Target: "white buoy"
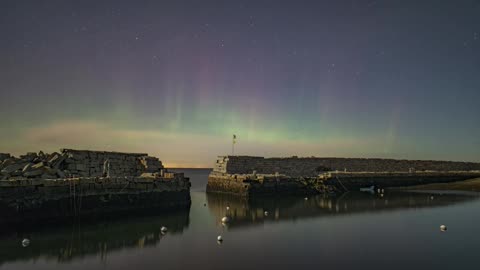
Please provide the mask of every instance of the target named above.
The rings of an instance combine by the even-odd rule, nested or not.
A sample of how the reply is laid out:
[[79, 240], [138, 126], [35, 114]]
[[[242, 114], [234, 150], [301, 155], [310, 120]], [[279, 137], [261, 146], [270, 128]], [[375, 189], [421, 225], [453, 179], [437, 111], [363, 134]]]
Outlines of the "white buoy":
[[264, 214], [266, 216], [268, 216], [269, 212], [267, 211], [265, 211]]
[[441, 231], [444, 232], [448, 229], [447, 228], [446, 225], [441, 225], [440, 228]]
[[161, 233], [163, 234], [167, 233], [168, 230], [167, 227], [163, 226], [161, 228]]
[[220, 234], [218, 237], [217, 235], [217, 240], [218, 242], [222, 242], [223, 240], [222, 236]]
[[231, 220], [226, 216], [224, 216], [221, 220], [222, 223], [227, 223]]
[[23, 239], [22, 242], [22, 246], [24, 247], [28, 247], [30, 244], [30, 240], [28, 239]]

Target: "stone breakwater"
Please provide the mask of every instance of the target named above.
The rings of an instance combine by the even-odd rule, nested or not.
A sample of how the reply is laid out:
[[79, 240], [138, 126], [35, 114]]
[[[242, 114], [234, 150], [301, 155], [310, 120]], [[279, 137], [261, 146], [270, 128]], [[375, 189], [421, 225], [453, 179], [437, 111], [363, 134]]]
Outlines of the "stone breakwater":
[[316, 194], [330, 192], [337, 192], [337, 187], [334, 185], [326, 185], [326, 182], [313, 177], [292, 177], [284, 175], [250, 174], [225, 174], [214, 172], [210, 172], [206, 190], [207, 192], [230, 193], [245, 196], [249, 196], [275, 194], [284, 194], [299, 195]]
[[315, 176], [325, 171], [369, 172], [400, 172], [443, 171], [480, 171], [480, 163], [466, 162], [441, 161], [423, 160], [404, 160], [388, 159], [366, 158], [335, 158], [303, 157], [269, 158], [250, 156], [219, 156], [214, 165], [214, 172], [230, 174], [250, 174], [254, 172], [261, 174], [273, 174], [277, 173], [292, 176]]
[[457, 181], [475, 178], [480, 176], [480, 163], [439, 161], [407, 160], [344, 158], [300, 158], [296, 157], [286, 158], [270, 158], [243, 156], [220, 156], [217, 160], [212, 171], [209, 176], [207, 187], [207, 192], [217, 192], [230, 193], [247, 196], [258, 194], [276, 194], [280, 193], [297, 194], [323, 193], [327, 192], [336, 193], [373, 185], [377, 186], [388, 187], [408, 186], [422, 184]]
[[181, 173], [171, 172], [164, 168], [160, 160], [155, 157], [151, 157], [146, 154], [96, 151], [84, 151], [68, 149], [64, 149], [59, 153], [46, 154], [42, 152], [38, 153], [28, 153], [17, 158], [7, 154], [0, 155], [2, 181], [0, 179], [0, 224], [20, 222], [27, 220], [50, 220], [77, 217], [90, 217], [126, 211], [132, 211], [137, 212], [152, 209], [190, 209], [190, 180]]

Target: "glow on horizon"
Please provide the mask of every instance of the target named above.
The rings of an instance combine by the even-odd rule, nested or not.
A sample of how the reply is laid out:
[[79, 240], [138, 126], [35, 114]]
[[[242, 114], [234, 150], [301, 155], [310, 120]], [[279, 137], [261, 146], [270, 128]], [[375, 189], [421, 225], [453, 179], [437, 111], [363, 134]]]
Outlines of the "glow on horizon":
[[171, 166], [193, 167], [211, 167], [217, 155], [229, 154], [232, 133], [238, 135], [237, 154], [263, 156], [309, 156], [370, 157], [480, 161], [480, 105], [480, 82], [478, 72], [480, 40], [477, 35], [480, 18], [471, 3], [438, 2], [433, 10], [431, 4], [412, 1], [380, 2], [372, 6], [359, 1], [307, 1], [301, 5], [278, 1], [267, 10], [258, 2], [234, 7], [226, 1], [201, 1], [201, 9], [186, 6], [179, 1], [155, 1], [146, 6], [130, 1], [115, 1], [113, 14], [111, 2], [87, 6], [77, 1], [59, 1], [54, 7], [39, 1], [30, 1], [27, 6], [11, 0], [0, 9], [2, 40], [0, 47], [0, 113], [0, 152], [57, 151], [63, 147], [150, 153]]

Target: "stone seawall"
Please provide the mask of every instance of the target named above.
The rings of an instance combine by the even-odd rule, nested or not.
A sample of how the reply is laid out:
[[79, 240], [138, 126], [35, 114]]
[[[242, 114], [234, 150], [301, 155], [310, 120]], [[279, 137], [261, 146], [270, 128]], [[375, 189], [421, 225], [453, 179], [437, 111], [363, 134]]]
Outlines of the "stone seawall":
[[173, 178], [150, 178], [136, 177], [84, 178], [28, 180], [0, 180], [0, 225], [32, 221], [43, 221], [50, 222], [54, 220], [66, 220], [80, 217], [89, 218], [125, 212], [153, 211], [155, 209], [167, 210], [178, 209], [189, 209], [191, 201], [189, 192], [190, 186], [189, 179], [179, 175]]
[[74, 217], [91, 217], [127, 211], [151, 211], [155, 209], [162, 209], [167, 210], [190, 207], [190, 197], [189, 193], [190, 185], [189, 178], [184, 177], [183, 173], [170, 172], [164, 168], [160, 160], [143, 153], [128, 153], [101, 151], [90, 151], [67, 149], [63, 149], [59, 152], [48, 154], [31, 152], [19, 157], [14, 157], [8, 154], [0, 154], [0, 203], [0, 224], [27, 221], [49, 221], [57, 219], [70, 219]]
[[334, 192], [336, 188], [334, 185], [326, 186], [323, 181], [316, 178], [309, 178], [291, 177], [283, 175], [255, 175], [249, 174], [237, 175], [221, 174], [213, 172], [209, 175], [206, 192], [229, 193], [244, 196], [254, 196], [270, 194], [295, 194], [300, 195], [326, 193], [327, 192]]
[[413, 173], [401, 172], [379, 172], [325, 173], [316, 177], [290, 176], [277, 174], [273, 175], [251, 174], [227, 174], [215, 172], [211, 172], [207, 184], [207, 192], [228, 193], [244, 196], [254, 196], [264, 194], [306, 194], [337, 193], [354, 190], [361, 188], [373, 186], [382, 188], [397, 187], [402, 187], [435, 183], [445, 183], [466, 180], [480, 177], [480, 172], [417, 172]]
[[349, 190], [357, 190], [360, 188], [373, 186], [385, 188], [396, 187], [403, 187], [428, 184], [433, 183], [446, 183], [471, 179], [480, 177], [480, 172], [467, 172], [457, 171], [455, 172], [417, 172], [413, 173], [401, 172], [358, 172], [346, 173], [342, 172], [334, 173], [326, 173], [320, 176], [320, 179], [332, 184], [341, 186]]
[[219, 156], [214, 166], [214, 171], [219, 173], [234, 174], [250, 174], [254, 172], [261, 174], [273, 174], [277, 173], [292, 176], [316, 176], [320, 173], [326, 171], [369, 172], [401, 172], [424, 171], [467, 171], [480, 170], [480, 163], [466, 162], [439, 161], [423, 160], [410, 160], [351, 158], [324, 158], [310, 157], [300, 158], [296, 157], [282, 158], [269, 158], [249, 156]]

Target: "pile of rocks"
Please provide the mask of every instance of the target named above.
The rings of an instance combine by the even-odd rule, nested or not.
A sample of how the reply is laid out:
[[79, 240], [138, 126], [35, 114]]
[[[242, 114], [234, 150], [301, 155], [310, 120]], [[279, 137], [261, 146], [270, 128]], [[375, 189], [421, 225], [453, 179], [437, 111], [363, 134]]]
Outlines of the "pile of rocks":
[[55, 152], [50, 154], [46, 154], [40, 151], [39, 153], [31, 152], [19, 157], [13, 157], [9, 154], [0, 154], [0, 179], [18, 179], [31, 178], [48, 179], [78, 177], [98, 177], [107, 176], [111, 177], [132, 176], [138, 176], [144, 173], [155, 173], [160, 172], [163, 168], [161, 161], [155, 157], [151, 157], [143, 153], [127, 153], [96, 151], [88, 151], [68, 149], [62, 149], [60, 153]]
[[39, 153], [31, 152], [21, 156], [19, 158], [13, 157], [8, 154], [1, 154], [0, 175], [0, 179], [21, 178], [65, 178], [66, 176], [65, 172], [60, 168], [63, 162], [66, 158], [66, 156], [55, 152], [51, 154], [46, 154], [41, 151]]

